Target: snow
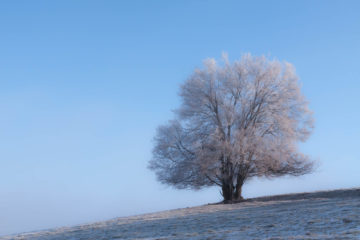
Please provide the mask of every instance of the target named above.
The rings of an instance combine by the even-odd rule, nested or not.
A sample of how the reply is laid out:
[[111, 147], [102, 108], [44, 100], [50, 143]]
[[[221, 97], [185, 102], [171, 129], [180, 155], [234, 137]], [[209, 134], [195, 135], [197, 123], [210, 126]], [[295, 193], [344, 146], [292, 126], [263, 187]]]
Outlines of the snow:
[[314, 239], [360, 239], [360, 187], [359, 189], [339, 190], [334, 191], [284, 195], [251, 199], [245, 202], [234, 204], [221, 204], [207, 205], [191, 208], [179, 209], [110, 220], [91, 224], [53, 229], [45, 231], [2, 237], [0, 239], [6, 240], [33, 239], [47, 240], [64, 239], [140, 239], [144, 240], [167, 239], [192, 239], [196, 240], [205, 239]]

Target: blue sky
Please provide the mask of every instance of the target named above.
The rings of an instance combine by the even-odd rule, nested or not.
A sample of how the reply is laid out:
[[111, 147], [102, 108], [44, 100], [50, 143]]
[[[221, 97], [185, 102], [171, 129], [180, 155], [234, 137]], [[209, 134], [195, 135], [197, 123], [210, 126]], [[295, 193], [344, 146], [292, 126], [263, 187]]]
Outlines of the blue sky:
[[240, 58], [242, 54], [264, 55], [293, 63], [296, 68], [316, 121], [314, 135], [300, 148], [321, 163], [314, 174], [301, 177], [251, 181], [244, 188], [244, 197], [272, 194], [342, 188], [359, 187], [360, 155], [359, 151], [360, 124], [360, 64], [360, 1], [117, 1], [7, 1], [0, 4], [0, 235], [67, 225], [71, 225], [160, 210], [198, 205], [221, 200], [218, 188], [211, 188], [196, 192], [172, 189], [157, 183], [154, 174], [145, 167], [151, 156], [152, 140], [157, 126], [172, 118], [172, 110], [179, 105], [178, 88], [188, 75], [208, 57], [220, 58], [223, 51], [229, 54], [230, 59]]

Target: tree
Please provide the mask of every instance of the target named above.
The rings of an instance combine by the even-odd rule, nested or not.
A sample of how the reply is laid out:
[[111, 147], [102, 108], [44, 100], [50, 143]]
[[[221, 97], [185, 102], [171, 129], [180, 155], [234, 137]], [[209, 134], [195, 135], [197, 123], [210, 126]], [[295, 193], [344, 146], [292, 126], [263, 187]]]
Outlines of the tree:
[[248, 180], [255, 177], [274, 177], [286, 175], [298, 176], [311, 172], [313, 168], [313, 161], [297, 150], [297, 143], [307, 139], [313, 127], [312, 113], [308, 108], [308, 103], [301, 93], [294, 67], [290, 64], [268, 59], [264, 57], [254, 57], [248, 54], [244, 56], [239, 60], [231, 64], [224, 55], [222, 64], [218, 64], [214, 59], [204, 60], [204, 68], [196, 69], [193, 73], [181, 87], [180, 94], [182, 102], [180, 107], [175, 112], [175, 119], [158, 128], [153, 151], [153, 157], [149, 163], [149, 168], [155, 172], [159, 181], [164, 184], [168, 184], [180, 189], [184, 188], [197, 189], [204, 187], [216, 185], [220, 187], [224, 202], [238, 201], [242, 199], [241, 191], [244, 183]]

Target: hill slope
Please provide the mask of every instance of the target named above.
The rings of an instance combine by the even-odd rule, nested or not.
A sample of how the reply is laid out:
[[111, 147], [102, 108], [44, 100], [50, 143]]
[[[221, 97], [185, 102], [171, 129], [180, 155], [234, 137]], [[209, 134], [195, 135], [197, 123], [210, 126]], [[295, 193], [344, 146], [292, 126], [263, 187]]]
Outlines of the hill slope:
[[119, 218], [103, 222], [66, 228], [60, 228], [51, 230], [5, 237], [0, 239], [38, 239], [42, 240], [65, 239], [186, 239], [320, 239], [360, 239], [360, 188], [354, 189], [307, 193], [293, 194], [254, 198], [238, 204], [217, 204], [173, 210], [124, 218]]

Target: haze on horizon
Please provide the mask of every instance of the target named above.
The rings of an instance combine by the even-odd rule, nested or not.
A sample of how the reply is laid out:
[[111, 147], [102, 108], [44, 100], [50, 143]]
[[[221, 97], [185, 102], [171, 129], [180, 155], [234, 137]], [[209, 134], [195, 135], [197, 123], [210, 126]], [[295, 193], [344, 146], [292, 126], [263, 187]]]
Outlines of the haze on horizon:
[[0, 103], [2, 112], [0, 122], [0, 235], [92, 222], [123, 216], [198, 205], [221, 200], [218, 187], [199, 191], [175, 190], [157, 182], [153, 173], [147, 169], [156, 127], [172, 118], [172, 112], [179, 104], [178, 87], [206, 57], [220, 58], [223, 51], [228, 52], [230, 60], [237, 59], [243, 54], [263, 55], [292, 63], [302, 84], [302, 91], [310, 103], [310, 109], [314, 111], [315, 129], [309, 140], [301, 146], [302, 151], [321, 162], [315, 173], [297, 178], [286, 177], [274, 180], [255, 180], [245, 185], [243, 191], [244, 198], [274, 194], [359, 187], [360, 154], [358, 150], [360, 131], [359, 91], [360, 19], [358, 1], [276, 1], [271, 3], [266, 1], [241, 2], [237, 1], [195, 1], [173, 2], [162, 1], [102, 2], [98, 1], [20, 2], [9, 1], [0, 3]]

